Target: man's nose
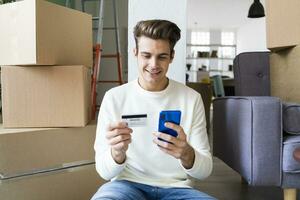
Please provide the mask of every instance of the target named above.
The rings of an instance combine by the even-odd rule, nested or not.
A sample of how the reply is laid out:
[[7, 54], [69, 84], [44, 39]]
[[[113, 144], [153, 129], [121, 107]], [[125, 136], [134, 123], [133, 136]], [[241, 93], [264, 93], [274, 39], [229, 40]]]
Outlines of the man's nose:
[[156, 67], [158, 63], [158, 59], [154, 57], [153, 56], [150, 60], [150, 63], [148, 63], [152, 66]]

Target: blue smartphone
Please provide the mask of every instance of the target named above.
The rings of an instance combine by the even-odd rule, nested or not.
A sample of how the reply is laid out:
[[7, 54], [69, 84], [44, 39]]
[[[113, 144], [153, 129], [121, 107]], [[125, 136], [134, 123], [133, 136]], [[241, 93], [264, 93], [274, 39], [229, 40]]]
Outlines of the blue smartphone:
[[[158, 131], [161, 132], [171, 135], [175, 137], [177, 137], [177, 132], [171, 129], [164, 126], [165, 122], [170, 122], [175, 124], [180, 125], [181, 115], [181, 111], [179, 110], [163, 110], [165, 111], [161, 111], [159, 117], [159, 124]], [[161, 138], [158, 139], [162, 140]]]

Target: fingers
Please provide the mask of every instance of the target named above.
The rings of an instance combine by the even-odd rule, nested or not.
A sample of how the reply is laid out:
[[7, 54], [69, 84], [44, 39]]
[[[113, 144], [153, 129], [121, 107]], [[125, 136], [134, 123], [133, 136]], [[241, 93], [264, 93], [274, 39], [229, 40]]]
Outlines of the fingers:
[[152, 141], [157, 144], [160, 150], [178, 159], [181, 157], [183, 150], [183, 148], [179, 148], [173, 144], [169, 143], [165, 141], [163, 141], [157, 138], [156, 138]]
[[184, 155], [184, 153], [189, 145], [188, 145], [185, 132], [181, 126], [168, 122], [164, 125], [168, 128], [172, 129], [178, 133], [177, 137], [167, 134], [161, 132], [157, 132], [153, 133], [155, 137], [153, 141], [156, 145], [157, 144], [161, 151], [162, 151], [176, 158], [177, 159], [181, 159]]
[[127, 151], [129, 143], [131, 143], [131, 133], [134, 131], [126, 125], [128, 124], [124, 122], [116, 122], [110, 124], [107, 131], [106, 136], [108, 143], [114, 151], [115, 151], [119, 152], [123, 154]]
[[159, 139], [158, 136], [154, 135], [156, 136], [153, 140], [153, 142], [159, 146], [160, 147], [167, 149], [173, 150], [175, 147], [175, 145], [171, 143], [167, 140], [164, 141], [160, 139], [164, 139], [160, 137]]
[[[156, 136], [154, 140], [155, 143], [160, 146], [164, 148], [170, 149], [179, 148], [177, 147], [181, 148], [184, 147], [185, 143], [185, 141], [168, 134], [163, 133], [159, 132], [154, 132], [153, 134]], [[164, 140], [157, 139], [160, 138]]]
[[120, 135], [128, 134], [132, 133], [132, 129], [131, 129], [128, 127], [126, 122], [122, 122], [120, 121], [118, 122], [110, 123], [108, 127], [108, 131], [106, 135], [106, 137], [109, 141], [112, 138], [116, 137]]
[[123, 152], [123, 153], [127, 151], [128, 147], [128, 146], [131, 142], [131, 138], [130, 138], [126, 140], [124, 140], [113, 145], [111, 145], [112, 149], [114, 149], [114, 150]]
[[110, 145], [115, 145], [119, 143], [124, 142], [128, 140], [131, 140], [131, 135], [129, 134], [120, 134], [122, 135], [118, 135], [116, 136], [111, 138], [108, 142]]
[[126, 152], [128, 149], [128, 147], [131, 142], [131, 134], [133, 131], [132, 129], [128, 127], [127, 123], [119, 121], [119, 122], [110, 123], [107, 129], [106, 136], [107, 141], [111, 148], [111, 153], [114, 160], [119, 164], [124, 162], [126, 158]]
[[166, 122], [164, 125], [168, 128], [172, 129], [178, 133], [178, 136], [176, 137], [180, 138], [185, 137], [185, 134], [182, 127], [176, 124], [170, 122]]
[[186, 141], [186, 135], [182, 127], [173, 123], [169, 122], [166, 122], [164, 125], [168, 128], [169, 128], [177, 132], [177, 137], [174, 137], [171, 135], [159, 132], [154, 133], [155, 136], [161, 138], [169, 142], [174, 144], [175, 146], [182, 147], [185, 145]]
[[125, 128], [128, 127], [126, 122], [125, 122], [117, 121], [119, 122], [114, 122], [109, 124], [108, 129], [108, 131], [112, 131], [112, 130], [120, 128], [121, 130], [121, 128]]
[[112, 130], [107, 132], [106, 137], [109, 141], [112, 138], [116, 137], [120, 135], [129, 135], [131, 134], [133, 130], [127, 127], [123, 128], [116, 128]]

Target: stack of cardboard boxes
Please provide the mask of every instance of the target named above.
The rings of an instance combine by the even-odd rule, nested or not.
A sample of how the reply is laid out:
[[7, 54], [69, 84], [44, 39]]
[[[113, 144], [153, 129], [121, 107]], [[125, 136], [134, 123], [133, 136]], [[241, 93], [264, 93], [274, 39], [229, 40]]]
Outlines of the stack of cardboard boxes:
[[283, 1], [279, 0], [268, 0], [266, 3], [267, 44], [267, 47], [271, 50], [270, 61], [271, 90], [271, 95], [279, 97], [284, 101], [300, 103], [300, 83], [299, 79], [300, 73], [300, 6], [300, 0], [287, 0]]
[[92, 58], [92, 19], [90, 15], [41, 0], [26, 0], [0, 6], [0, 54], [3, 125], [0, 129], [0, 191], [1, 199], [10, 200], [20, 199], [29, 200], [51, 199], [62, 200], [70, 199], [75, 200], [89, 199], [97, 189], [101, 182], [95, 170], [93, 145], [95, 137], [96, 127], [95, 122], [90, 122], [91, 114], [90, 85]]

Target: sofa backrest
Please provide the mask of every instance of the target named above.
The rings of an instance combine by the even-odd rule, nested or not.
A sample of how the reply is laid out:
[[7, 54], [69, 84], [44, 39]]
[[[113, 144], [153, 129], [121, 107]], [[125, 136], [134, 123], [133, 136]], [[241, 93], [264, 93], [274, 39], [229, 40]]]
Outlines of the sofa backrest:
[[233, 67], [234, 73], [235, 95], [238, 96], [270, 96], [270, 73], [269, 56], [269, 52], [247, 52], [239, 54], [235, 57]]

